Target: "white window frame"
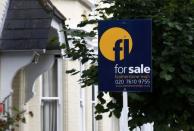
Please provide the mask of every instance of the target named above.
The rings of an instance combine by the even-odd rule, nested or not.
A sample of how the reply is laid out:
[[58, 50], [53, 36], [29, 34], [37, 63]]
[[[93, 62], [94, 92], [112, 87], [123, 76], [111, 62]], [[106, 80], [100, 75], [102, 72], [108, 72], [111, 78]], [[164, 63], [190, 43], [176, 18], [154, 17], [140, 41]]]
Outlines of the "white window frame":
[[[62, 131], [64, 130], [63, 123], [63, 94], [62, 96], [63, 88], [63, 83], [62, 85], [63, 79], [63, 60], [60, 58], [58, 58], [57, 61], [57, 68], [58, 74], [57, 72], [58, 78], [57, 82], [58, 88], [58, 92], [59, 102], [57, 110], [57, 116], [58, 120], [57, 125], [57, 131]], [[53, 19], [52, 18], [51, 25], [51, 26], [57, 30], [59, 40], [60, 44], [61, 45], [65, 43], [65, 38], [63, 30], [63, 23], [59, 23], [57, 20]]]
[[63, 78], [62, 80], [63, 72], [62, 70], [63, 66], [63, 61], [60, 57], [60, 59], [57, 59], [57, 64], [58, 62], [57, 66], [58, 70], [57, 68], [58, 74], [57, 72], [58, 77], [57, 82], [58, 88], [58, 92], [59, 102], [57, 110], [57, 119], [58, 117], [57, 128], [58, 130], [56, 131], [63, 131], [64, 127], [63, 129], [63, 96], [62, 98], [63, 94], [63, 84], [62, 86]]
[[[85, 88], [81, 88], [81, 82], [80, 84], [80, 116], [81, 126], [80, 131], [86, 131], [86, 119], [85, 114], [86, 116], [85, 110], [86, 106], [85, 108]], [[82, 72], [84, 67], [81, 63], [80, 61], [80, 77], [81, 79]]]
[[62, 96], [62, 59], [58, 58], [60, 59], [58, 59], [54, 62], [57, 62], [57, 79], [58, 77], [57, 82], [57, 92], [58, 96], [56, 97], [44, 97], [42, 96], [43, 92], [42, 87], [43, 89], [43, 75], [41, 75], [41, 84], [42, 82], [41, 86], [40, 90], [41, 90], [40, 92], [41, 96], [40, 100], [41, 104], [41, 111], [43, 108], [43, 101], [57, 101], [57, 131], [63, 131], [63, 104], [62, 99], [63, 101]]
[[[97, 102], [98, 88], [98, 86], [93, 85], [92, 88], [92, 102], [91, 100], [92, 103], [92, 131], [98, 131], [98, 122], [95, 117], [95, 107], [93, 107], [94, 104], [96, 107]], [[93, 95], [93, 91], [94, 89], [94, 93]], [[93, 98], [94, 96], [94, 100]]]

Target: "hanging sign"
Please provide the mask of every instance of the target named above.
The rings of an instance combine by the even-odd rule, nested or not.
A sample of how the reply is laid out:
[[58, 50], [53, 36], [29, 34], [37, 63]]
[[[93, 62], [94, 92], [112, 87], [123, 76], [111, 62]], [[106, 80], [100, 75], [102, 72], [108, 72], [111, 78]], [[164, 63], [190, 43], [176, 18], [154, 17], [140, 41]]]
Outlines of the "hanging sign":
[[151, 32], [152, 28], [151, 27], [152, 23], [151, 20], [119, 20], [117, 21], [100, 21], [98, 26], [99, 38], [98, 52], [99, 52], [98, 56], [99, 68], [99, 89], [102, 91], [111, 91], [120, 92], [124, 91], [135, 92], [150, 92], [152, 89], [152, 75], [151, 52]]

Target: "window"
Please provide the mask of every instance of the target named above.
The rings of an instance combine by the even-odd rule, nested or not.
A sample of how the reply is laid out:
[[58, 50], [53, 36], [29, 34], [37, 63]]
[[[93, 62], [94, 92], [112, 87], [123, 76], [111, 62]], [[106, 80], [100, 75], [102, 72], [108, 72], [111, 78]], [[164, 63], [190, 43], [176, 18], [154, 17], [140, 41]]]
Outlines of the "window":
[[60, 122], [59, 113], [59, 104], [60, 96], [59, 98], [58, 74], [58, 62], [56, 61], [54, 65], [49, 71], [45, 72], [42, 76], [42, 95], [41, 100], [42, 106], [41, 111], [42, 123], [42, 131], [59, 131], [58, 122]]
[[[63, 111], [62, 92], [62, 67], [62, 59], [58, 58], [59, 59], [56, 59], [54, 64], [52, 68], [48, 71], [43, 74], [42, 77], [42, 90], [41, 105], [42, 105], [41, 109], [41, 113], [42, 123], [41, 122], [42, 128], [41, 126], [42, 130], [40, 131], [63, 131]], [[65, 41], [64, 33], [60, 30], [64, 29], [62, 27], [62, 23], [58, 22], [57, 20], [53, 19], [51, 23], [51, 26], [58, 31], [57, 32], [57, 33], [60, 44], [64, 43]]]

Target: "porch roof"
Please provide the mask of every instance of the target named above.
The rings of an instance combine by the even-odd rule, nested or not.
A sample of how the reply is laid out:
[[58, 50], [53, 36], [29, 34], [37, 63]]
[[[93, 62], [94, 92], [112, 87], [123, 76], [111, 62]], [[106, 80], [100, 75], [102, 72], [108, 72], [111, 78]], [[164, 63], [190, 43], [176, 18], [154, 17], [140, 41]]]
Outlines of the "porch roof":
[[[46, 48], [52, 49], [50, 45], [49, 44], [50, 38], [55, 35], [57, 36], [57, 32], [52, 29], [51, 24], [51, 20], [54, 18], [59, 22], [63, 24], [65, 20], [65, 18], [55, 7], [50, 1], [51, 0], [10, 0], [10, 2], [5, 21], [2, 33], [0, 40], [0, 50], [22, 50], [43, 49], [48, 49]], [[53, 49], [57, 49], [57, 46], [54, 46]]]

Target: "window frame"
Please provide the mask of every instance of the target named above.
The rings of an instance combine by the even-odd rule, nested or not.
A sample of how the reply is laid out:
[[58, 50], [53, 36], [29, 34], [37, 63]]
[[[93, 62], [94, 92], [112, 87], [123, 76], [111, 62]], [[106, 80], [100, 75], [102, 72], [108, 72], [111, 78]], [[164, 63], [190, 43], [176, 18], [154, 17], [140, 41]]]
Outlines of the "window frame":
[[[55, 61], [57, 64], [56, 68], [57, 72], [57, 96], [55, 97], [44, 97], [43, 94], [43, 85], [44, 87], [43, 78], [43, 73], [40, 78], [41, 80], [41, 86], [40, 90], [42, 91], [40, 91], [41, 97], [40, 95], [41, 109], [41, 116], [44, 114], [42, 114], [43, 110], [43, 102], [46, 101], [57, 101], [57, 131], [63, 131], [63, 110], [62, 106], [63, 108], [62, 95], [62, 60], [59, 58]], [[42, 124], [41, 122], [41, 127], [42, 129], [43, 120], [44, 119], [41, 119]], [[44, 117], [41, 117], [42, 118]]]
[[[43, 108], [43, 103], [41, 102], [46, 101], [50, 101], [57, 100], [57, 131], [63, 131], [64, 127], [63, 126], [63, 95], [62, 97], [63, 89], [63, 83], [62, 85], [63, 79], [63, 73], [62, 75], [63, 69], [63, 62], [62, 58], [56, 58], [57, 66], [56, 68], [57, 72], [57, 95], [58, 93], [57, 97], [43, 97], [42, 95], [43, 91], [42, 93], [43, 85], [43, 76], [41, 76], [41, 92], [40, 90], [41, 96], [40, 100], [41, 104], [41, 111]], [[52, 19], [51, 24], [52, 27], [57, 30], [58, 35], [60, 44], [61, 46], [64, 42], [65, 44], [65, 37], [63, 31], [62, 33], [63, 28], [63, 24], [54, 19]]]

